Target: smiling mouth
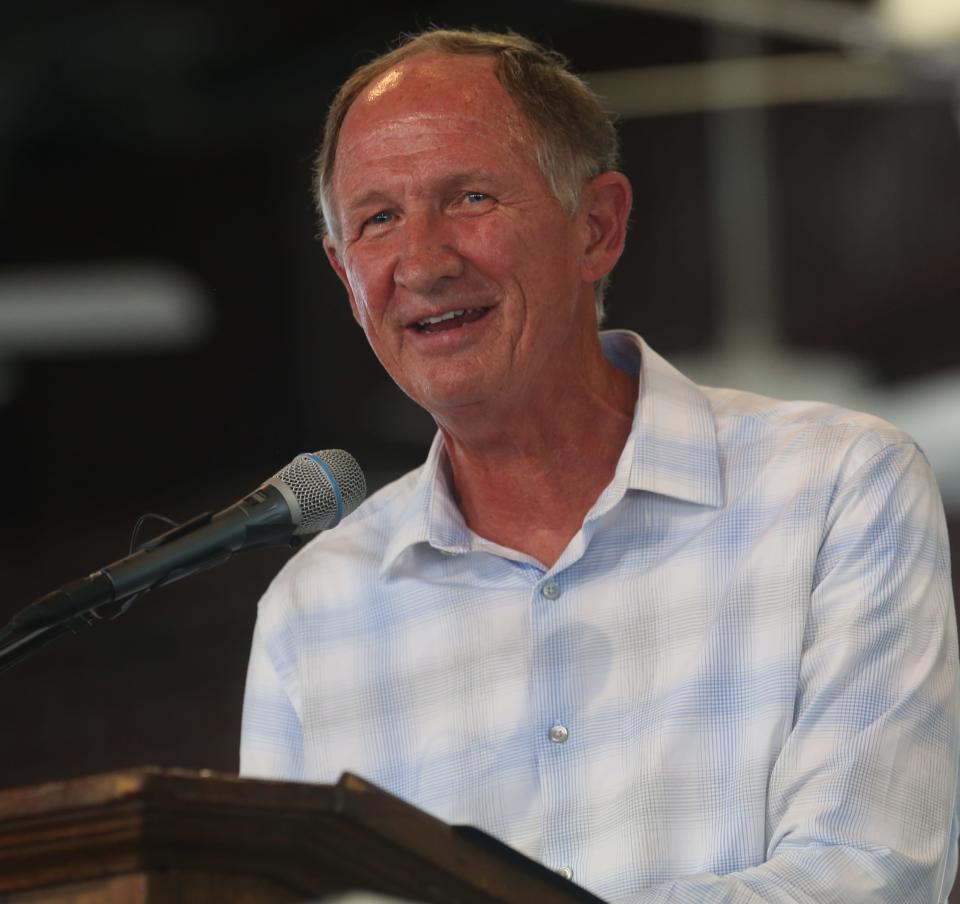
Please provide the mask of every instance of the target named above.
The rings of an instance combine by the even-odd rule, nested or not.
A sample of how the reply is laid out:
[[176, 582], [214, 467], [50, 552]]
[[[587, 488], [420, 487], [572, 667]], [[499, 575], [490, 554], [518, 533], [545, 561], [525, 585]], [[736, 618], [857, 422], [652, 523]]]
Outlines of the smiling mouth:
[[467, 324], [483, 318], [492, 309], [488, 307], [478, 307], [451, 311], [438, 315], [424, 318], [410, 325], [419, 333], [432, 333], [457, 329]]

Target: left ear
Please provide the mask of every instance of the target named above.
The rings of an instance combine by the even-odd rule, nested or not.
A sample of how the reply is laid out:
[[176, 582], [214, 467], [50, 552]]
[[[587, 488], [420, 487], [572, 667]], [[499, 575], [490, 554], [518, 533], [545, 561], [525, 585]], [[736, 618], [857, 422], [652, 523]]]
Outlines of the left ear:
[[624, 246], [628, 219], [632, 204], [632, 190], [628, 179], [620, 172], [605, 172], [586, 183], [583, 190], [581, 211], [585, 216], [587, 241], [581, 263], [581, 273], [585, 282], [594, 283], [608, 274], [619, 259]]

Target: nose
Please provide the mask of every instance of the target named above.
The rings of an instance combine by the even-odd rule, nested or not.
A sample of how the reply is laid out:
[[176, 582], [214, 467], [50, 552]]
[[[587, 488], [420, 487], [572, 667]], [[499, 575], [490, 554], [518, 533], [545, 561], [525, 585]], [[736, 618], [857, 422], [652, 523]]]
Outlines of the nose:
[[416, 294], [429, 295], [441, 290], [447, 280], [455, 279], [463, 273], [464, 262], [457, 248], [450, 224], [446, 223], [442, 212], [430, 212], [409, 213], [402, 229], [402, 236], [394, 276], [396, 284]]

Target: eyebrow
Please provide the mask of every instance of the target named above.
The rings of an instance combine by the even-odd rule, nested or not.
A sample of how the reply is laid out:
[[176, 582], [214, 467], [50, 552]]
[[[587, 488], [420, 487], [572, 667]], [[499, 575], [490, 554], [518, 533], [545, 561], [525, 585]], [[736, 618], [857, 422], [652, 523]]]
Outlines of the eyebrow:
[[383, 203], [388, 203], [391, 199], [389, 195], [381, 190], [377, 189], [371, 189], [354, 198], [352, 198], [344, 202], [344, 208], [347, 213], [372, 204]]
[[494, 177], [493, 174], [486, 170], [477, 168], [452, 175], [447, 181], [452, 185], [461, 185], [473, 182], [486, 182], [493, 181]]
[[[495, 178], [491, 172], [484, 169], [478, 168], [454, 173], [442, 179], [440, 183], [442, 187], [461, 187], [473, 183], [490, 183]], [[346, 200], [344, 204], [344, 210], [346, 214], [372, 205], [393, 203], [394, 198], [389, 193], [379, 189], [370, 189], [353, 198]]]

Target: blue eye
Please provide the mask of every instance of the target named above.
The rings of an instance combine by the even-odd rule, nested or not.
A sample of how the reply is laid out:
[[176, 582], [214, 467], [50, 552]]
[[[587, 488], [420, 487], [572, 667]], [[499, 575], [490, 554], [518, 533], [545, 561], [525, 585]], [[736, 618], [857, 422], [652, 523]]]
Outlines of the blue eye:
[[376, 225], [381, 225], [389, 222], [391, 215], [388, 211], [380, 211], [366, 220], [367, 224]]
[[481, 192], [467, 192], [465, 197], [469, 203], [479, 203], [488, 200], [489, 196]]

